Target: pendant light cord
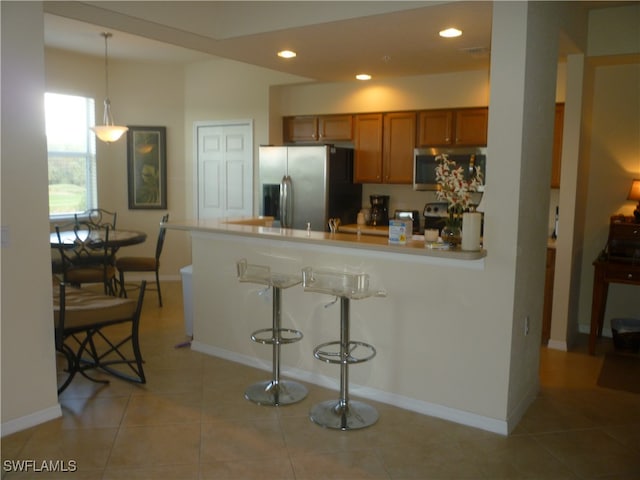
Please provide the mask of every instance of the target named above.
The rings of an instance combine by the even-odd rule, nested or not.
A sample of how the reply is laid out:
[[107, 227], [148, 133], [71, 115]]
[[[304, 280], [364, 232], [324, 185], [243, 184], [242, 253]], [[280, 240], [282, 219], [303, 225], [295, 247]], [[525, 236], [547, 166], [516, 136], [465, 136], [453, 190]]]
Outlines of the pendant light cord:
[[109, 97], [109, 75], [108, 52], [108, 39], [113, 35], [108, 32], [103, 32], [100, 34], [104, 37], [105, 51], [104, 57], [105, 73], [105, 91], [106, 95], [104, 101], [104, 114], [103, 118], [104, 124], [99, 126], [92, 127], [92, 129], [100, 140], [109, 143], [117, 141], [128, 128], [124, 126], [115, 125], [111, 111], [111, 103]]
[[109, 86], [108, 63], [108, 40], [112, 35], [111, 33], [107, 32], [103, 32], [102, 34], [104, 38], [105, 44], [105, 79], [106, 95], [107, 100], [109, 96]]

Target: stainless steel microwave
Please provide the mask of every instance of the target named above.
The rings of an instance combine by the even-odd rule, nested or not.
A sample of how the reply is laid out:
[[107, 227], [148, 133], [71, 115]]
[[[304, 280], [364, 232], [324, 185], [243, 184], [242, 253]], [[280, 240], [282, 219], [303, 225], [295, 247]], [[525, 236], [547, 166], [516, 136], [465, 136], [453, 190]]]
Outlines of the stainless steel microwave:
[[437, 190], [436, 174], [437, 156], [444, 153], [448, 154], [449, 159], [455, 161], [457, 166], [461, 166], [465, 174], [465, 178], [468, 180], [476, 174], [476, 167], [479, 167], [483, 177], [483, 183], [486, 182], [486, 148], [482, 147], [477, 147], [449, 148], [446, 147], [442, 148], [414, 148], [413, 177], [413, 186], [414, 190]]

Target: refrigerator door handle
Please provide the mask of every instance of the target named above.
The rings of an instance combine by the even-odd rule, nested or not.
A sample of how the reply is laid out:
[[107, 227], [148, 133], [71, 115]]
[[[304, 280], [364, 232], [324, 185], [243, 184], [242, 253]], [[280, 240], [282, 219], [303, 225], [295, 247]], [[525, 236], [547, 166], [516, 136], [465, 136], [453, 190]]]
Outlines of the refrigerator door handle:
[[290, 175], [284, 175], [281, 181], [280, 188], [280, 215], [281, 227], [286, 228], [291, 228], [293, 219], [293, 200], [292, 181]]

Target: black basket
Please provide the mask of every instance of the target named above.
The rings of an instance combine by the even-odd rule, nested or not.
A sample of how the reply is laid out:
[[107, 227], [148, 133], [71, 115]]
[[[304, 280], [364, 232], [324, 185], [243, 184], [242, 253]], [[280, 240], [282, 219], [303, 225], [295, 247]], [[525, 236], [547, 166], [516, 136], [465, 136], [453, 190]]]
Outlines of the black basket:
[[640, 351], [640, 319], [616, 318], [611, 321], [613, 341], [614, 345], [617, 350], [626, 350], [636, 352]]

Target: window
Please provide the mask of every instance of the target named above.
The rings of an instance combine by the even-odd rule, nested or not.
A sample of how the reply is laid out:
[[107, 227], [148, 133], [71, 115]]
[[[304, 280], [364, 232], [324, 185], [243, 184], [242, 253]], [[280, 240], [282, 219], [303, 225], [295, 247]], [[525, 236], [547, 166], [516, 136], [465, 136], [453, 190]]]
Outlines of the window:
[[90, 128], [95, 125], [94, 100], [90, 98], [50, 93], [45, 93], [45, 108], [48, 161], [49, 196], [49, 217], [68, 216], [97, 206], [96, 156], [95, 137]]

